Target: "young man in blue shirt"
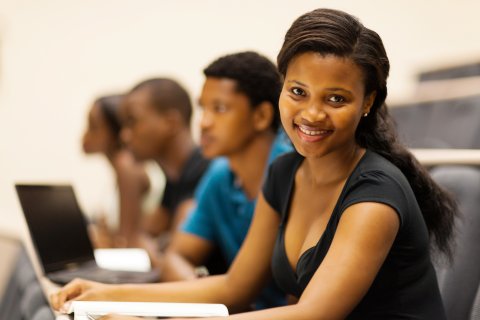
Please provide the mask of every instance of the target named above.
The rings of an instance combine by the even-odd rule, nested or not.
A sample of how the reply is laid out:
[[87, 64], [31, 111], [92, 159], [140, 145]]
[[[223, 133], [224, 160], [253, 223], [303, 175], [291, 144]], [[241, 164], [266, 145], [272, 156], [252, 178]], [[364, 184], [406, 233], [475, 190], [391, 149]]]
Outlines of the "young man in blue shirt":
[[[281, 89], [281, 78], [274, 64], [264, 57], [254, 52], [243, 52], [222, 57], [210, 64], [204, 71], [206, 78], [199, 101], [203, 113], [201, 119], [201, 149], [206, 158], [223, 157], [214, 161], [202, 179], [195, 195], [196, 205], [183, 225], [174, 235], [172, 241], [166, 251], [162, 265], [162, 277], [164, 281], [193, 279], [198, 276], [197, 267], [203, 265], [214, 250], [219, 249], [228, 265], [232, 263], [247, 233], [253, 215], [257, 194], [259, 193], [268, 164], [279, 155], [292, 150], [290, 143], [284, 134], [278, 132], [279, 124], [279, 113], [277, 103]], [[271, 307], [285, 303], [285, 299], [274, 287], [270, 285], [256, 303], [256, 308]]]

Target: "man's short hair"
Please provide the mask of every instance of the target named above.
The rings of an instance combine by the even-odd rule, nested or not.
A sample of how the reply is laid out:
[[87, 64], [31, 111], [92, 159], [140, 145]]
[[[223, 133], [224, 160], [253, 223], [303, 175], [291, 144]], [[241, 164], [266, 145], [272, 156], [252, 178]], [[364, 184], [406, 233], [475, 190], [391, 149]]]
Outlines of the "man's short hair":
[[131, 93], [141, 89], [145, 89], [149, 90], [151, 102], [152, 106], [159, 112], [163, 112], [169, 110], [177, 110], [181, 115], [183, 120], [187, 126], [189, 126], [192, 114], [192, 106], [189, 94], [179, 83], [174, 80], [166, 78], [153, 78], [141, 82], [134, 87], [130, 92]]

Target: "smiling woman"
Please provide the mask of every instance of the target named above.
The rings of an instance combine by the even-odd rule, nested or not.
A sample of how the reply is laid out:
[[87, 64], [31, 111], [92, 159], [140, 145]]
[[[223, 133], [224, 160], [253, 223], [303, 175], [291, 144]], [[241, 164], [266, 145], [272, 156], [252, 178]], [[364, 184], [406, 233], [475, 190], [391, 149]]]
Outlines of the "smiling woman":
[[[366, 28], [350, 15], [332, 10], [316, 10], [297, 19], [286, 35], [284, 45], [278, 56], [278, 66], [285, 79], [280, 104], [282, 123], [300, 155], [293, 155], [274, 164], [264, 190], [265, 200], [283, 216], [273, 259], [274, 275], [283, 289], [305, 301], [315, 301], [315, 297], [343, 296], [341, 300], [332, 299], [327, 318], [378, 319], [410, 318], [445, 319], [434, 270], [429, 257], [430, 235], [436, 248], [449, 256], [453, 224], [457, 209], [451, 198], [437, 186], [409, 152], [398, 141], [385, 104], [389, 62], [380, 37], [373, 31]], [[294, 277], [278, 271], [294, 267]]]

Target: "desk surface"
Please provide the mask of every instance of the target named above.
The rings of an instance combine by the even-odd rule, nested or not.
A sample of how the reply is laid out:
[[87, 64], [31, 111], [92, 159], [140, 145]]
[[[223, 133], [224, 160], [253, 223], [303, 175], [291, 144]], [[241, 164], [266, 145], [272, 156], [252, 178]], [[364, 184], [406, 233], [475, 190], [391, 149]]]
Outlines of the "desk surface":
[[480, 165], [480, 149], [409, 149], [421, 163], [425, 165], [444, 165], [448, 164], [471, 165]]

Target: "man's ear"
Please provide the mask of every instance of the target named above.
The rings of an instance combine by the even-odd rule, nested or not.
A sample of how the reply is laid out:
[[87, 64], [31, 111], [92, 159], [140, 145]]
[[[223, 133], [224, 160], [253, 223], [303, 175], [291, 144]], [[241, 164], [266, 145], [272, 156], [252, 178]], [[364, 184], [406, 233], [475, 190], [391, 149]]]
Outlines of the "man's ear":
[[264, 101], [255, 107], [254, 112], [254, 128], [258, 131], [263, 131], [269, 128], [274, 120], [274, 107], [270, 102]]
[[185, 126], [182, 116], [178, 110], [172, 109], [168, 109], [170, 110], [165, 110], [163, 113], [164, 120], [164, 125], [168, 127], [169, 132], [174, 133], [175, 133], [180, 129]]

